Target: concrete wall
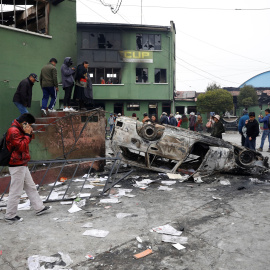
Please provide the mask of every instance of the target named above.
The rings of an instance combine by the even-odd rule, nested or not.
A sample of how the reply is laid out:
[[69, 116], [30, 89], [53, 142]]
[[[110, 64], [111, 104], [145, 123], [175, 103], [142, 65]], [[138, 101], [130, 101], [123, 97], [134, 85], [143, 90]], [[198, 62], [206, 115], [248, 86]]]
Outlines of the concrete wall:
[[[70, 56], [76, 61], [76, 55], [77, 45], [76, 34], [77, 30], [76, 25], [76, 3], [72, 1], [64, 1], [55, 6], [50, 4], [49, 25], [49, 34], [47, 37], [31, 32], [18, 31], [11, 27], [0, 27], [0, 50], [1, 54], [0, 61], [0, 69], [1, 67], [0, 77], [0, 134], [3, 134], [10, 125], [11, 121], [15, 118], [19, 116], [19, 112], [12, 101], [14, 94], [20, 81], [28, 77], [30, 73], [34, 72], [39, 76], [41, 68], [54, 56], [58, 61], [57, 67], [58, 73], [58, 80], [61, 81], [60, 69], [65, 57]], [[42, 90], [37, 82], [33, 88], [33, 95], [32, 106], [28, 111], [36, 116], [40, 116], [40, 111], [42, 95]], [[64, 95], [63, 91], [60, 87], [59, 95], [60, 97]], [[57, 102], [56, 109], [58, 104]]]

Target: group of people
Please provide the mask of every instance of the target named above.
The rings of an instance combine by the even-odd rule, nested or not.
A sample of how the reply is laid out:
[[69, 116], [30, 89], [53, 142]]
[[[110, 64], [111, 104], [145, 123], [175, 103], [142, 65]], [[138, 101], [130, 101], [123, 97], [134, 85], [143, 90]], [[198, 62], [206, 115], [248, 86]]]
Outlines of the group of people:
[[[27, 108], [31, 108], [32, 94], [32, 89], [35, 82], [39, 82], [43, 93], [41, 110], [43, 115], [47, 115], [47, 111], [52, 112], [57, 111], [54, 109], [59, 89], [56, 66], [58, 62], [56, 58], [51, 58], [49, 62], [41, 70], [39, 81], [36, 73], [32, 73], [25, 79], [20, 82], [14, 95], [13, 102], [20, 112], [20, 114], [29, 113]], [[76, 112], [71, 106], [71, 99], [73, 87], [75, 86], [73, 97], [73, 100], [78, 103], [79, 110], [81, 109], [87, 104], [92, 103], [93, 97], [92, 88], [92, 84], [88, 69], [89, 64], [86, 60], [76, 68], [72, 67], [73, 63], [71, 57], [66, 57], [61, 67], [62, 88], [65, 92], [63, 104], [63, 111], [70, 112]], [[50, 103], [48, 103], [50, 97]]]
[[270, 152], [270, 134], [269, 130], [270, 126], [269, 120], [270, 116], [270, 109], [266, 109], [265, 112], [265, 116], [264, 116], [260, 114], [258, 117], [258, 122], [255, 118], [255, 112], [249, 112], [249, 114], [247, 109], [243, 109], [243, 116], [240, 118], [238, 126], [238, 130], [241, 135], [241, 145], [251, 149], [255, 151], [256, 145], [256, 137], [258, 137], [260, 132], [259, 133], [260, 128], [259, 123], [263, 123], [263, 131], [260, 146], [257, 150], [258, 151], [263, 151], [263, 149], [264, 143], [266, 138], [268, 138], [269, 146], [267, 152]]

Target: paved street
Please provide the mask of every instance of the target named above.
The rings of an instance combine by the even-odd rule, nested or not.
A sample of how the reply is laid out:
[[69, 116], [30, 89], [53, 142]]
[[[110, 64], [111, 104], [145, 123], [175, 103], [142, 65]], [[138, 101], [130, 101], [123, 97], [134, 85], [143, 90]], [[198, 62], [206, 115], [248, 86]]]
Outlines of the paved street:
[[[100, 186], [96, 186], [91, 192], [93, 200], [88, 201], [81, 211], [72, 214], [67, 211], [72, 205], [62, 205], [58, 202], [50, 203], [53, 207], [51, 213], [42, 216], [36, 217], [32, 211], [19, 211], [19, 215], [23, 217], [24, 221], [17, 224], [9, 225], [0, 219], [1, 228], [0, 237], [0, 270], [27, 270], [27, 259], [33, 255], [51, 256], [59, 251], [69, 255], [73, 262], [69, 267], [63, 269], [85, 270], [96, 269], [125, 269], [160, 270], [171, 269], [190, 270], [207, 269], [229, 270], [233, 269], [254, 270], [264, 270], [269, 268], [269, 260], [270, 244], [267, 239], [270, 232], [269, 197], [270, 190], [269, 175], [260, 176], [216, 175], [207, 178], [204, 183], [198, 184], [191, 182], [177, 182], [167, 187], [173, 190], [159, 190], [160, 186], [167, 186], [160, 181], [168, 181], [168, 177], [144, 170], [135, 169], [134, 173], [126, 180], [120, 183], [122, 189], [132, 189], [132, 191], [120, 192], [119, 188], [112, 189], [112, 194], [117, 195], [120, 203], [114, 203], [102, 204], [97, 196]], [[170, 243], [162, 241], [162, 234], [152, 231], [152, 228], [161, 226], [168, 224], [182, 233], [181, 237], [187, 237], [184, 250], [178, 250]], [[85, 230], [96, 229], [108, 231], [108, 235], [103, 238], [82, 235]], [[240, 135], [235, 133], [226, 133], [223, 139], [236, 143], [240, 143]], [[155, 180], [145, 189], [132, 186], [136, 182], [145, 179]], [[144, 258], [136, 259], [132, 256], [149, 248], [154, 252]], [[91, 223], [92, 228], [82, 228], [85, 223]], [[121, 213], [130, 214], [123, 218], [116, 217]], [[93, 260], [84, 258], [88, 254], [94, 256]], [[140, 237], [142, 242], [137, 241], [136, 237]], [[90, 210], [93, 216], [87, 215]], [[257, 139], [257, 147], [261, 139]], [[269, 152], [262, 153], [269, 156]], [[3, 218], [3, 210], [0, 217]]]

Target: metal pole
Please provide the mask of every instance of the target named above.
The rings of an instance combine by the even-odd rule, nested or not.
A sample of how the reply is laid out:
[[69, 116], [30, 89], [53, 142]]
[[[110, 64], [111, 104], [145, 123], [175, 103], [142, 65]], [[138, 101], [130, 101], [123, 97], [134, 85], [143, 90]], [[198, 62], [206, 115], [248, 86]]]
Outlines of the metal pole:
[[16, 29], [16, 9], [15, 0], [13, 0], [14, 6], [14, 25]]
[[142, 23], [142, 0], [141, 1], [141, 25]]
[[2, 26], [3, 24], [3, 7], [2, 0], [1, 1], [1, 10], [2, 22]]
[[28, 15], [27, 12], [28, 14], [27, 10], [27, 6], [26, 8], [27, 4], [27, 0], [25, 0], [25, 15], [26, 17], [25, 18], [26, 30], [28, 30], [27, 27], [28, 29], [27, 24], [27, 19]]
[[36, 1], [36, 22], [37, 28], [37, 32], [39, 32], [38, 25], [38, 1]]

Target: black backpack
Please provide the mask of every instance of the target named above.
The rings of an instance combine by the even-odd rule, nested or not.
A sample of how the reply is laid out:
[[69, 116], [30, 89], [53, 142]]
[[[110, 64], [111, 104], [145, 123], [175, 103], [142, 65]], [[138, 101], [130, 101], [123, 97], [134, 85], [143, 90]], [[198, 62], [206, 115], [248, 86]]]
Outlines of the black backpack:
[[[1, 140], [0, 141], [0, 166], [7, 166], [9, 163], [11, 156], [12, 153], [14, 149], [10, 152], [7, 148], [6, 143], [6, 139], [7, 131], [3, 136]], [[12, 126], [10, 127], [14, 127], [18, 128], [17, 126]]]

